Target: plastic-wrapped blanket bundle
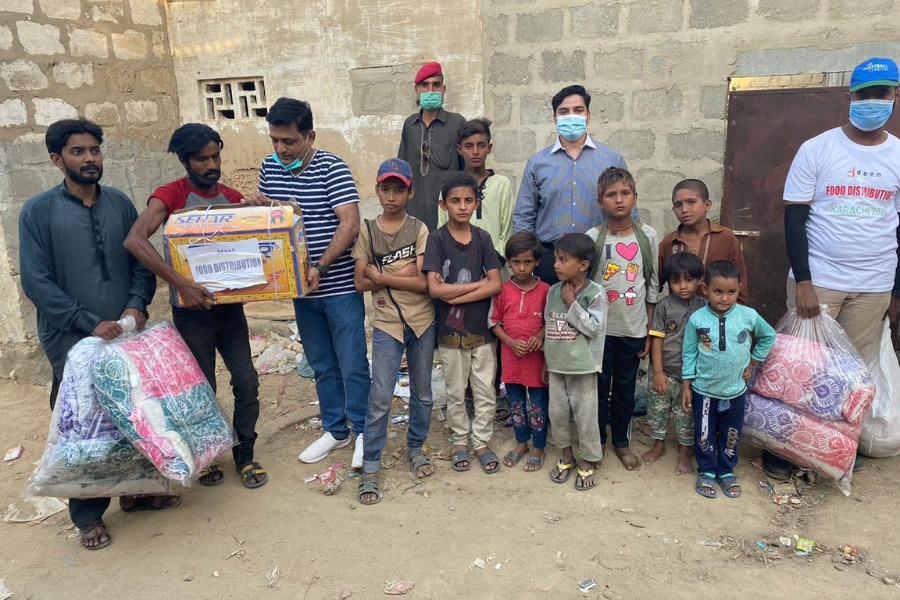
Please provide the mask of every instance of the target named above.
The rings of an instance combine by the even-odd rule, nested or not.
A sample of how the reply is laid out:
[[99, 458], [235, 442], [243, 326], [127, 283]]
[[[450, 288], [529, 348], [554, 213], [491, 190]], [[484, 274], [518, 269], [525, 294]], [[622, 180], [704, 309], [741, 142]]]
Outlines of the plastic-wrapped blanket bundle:
[[148, 460], [139, 454], [129, 441], [104, 413], [96, 399], [93, 387], [93, 369], [97, 354], [105, 342], [98, 338], [86, 338], [74, 346], [69, 352], [56, 404], [53, 410], [46, 449], [34, 473], [28, 481], [26, 493], [30, 495], [69, 498], [111, 497], [124, 495], [171, 494], [170, 484]]
[[95, 364], [93, 374], [98, 401], [112, 421], [142, 454], [166, 477], [188, 486], [203, 470], [234, 445], [235, 436], [198, 364], [172, 323], [165, 321], [147, 328], [139, 334], [104, 346]]
[[748, 441], [773, 452], [792, 462], [833, 478], [844, 493], [849, 495], [852, 471], [862, 426], [875, 396], [875, 387], [864, 363], [837, 322], [829, 316], [824, 306], [820, 315], [810, 319], [801, 319], [794, 310], [785, 315], [776, 327], [776, 342], [765, 362], [756, 370], [747, 403], [744, 434]]

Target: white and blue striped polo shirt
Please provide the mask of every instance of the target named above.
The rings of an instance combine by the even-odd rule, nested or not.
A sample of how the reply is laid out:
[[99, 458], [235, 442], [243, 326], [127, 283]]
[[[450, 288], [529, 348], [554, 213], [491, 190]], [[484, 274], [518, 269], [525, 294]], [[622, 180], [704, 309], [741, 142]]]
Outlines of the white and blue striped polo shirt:
[[[307, 239], [310, 263], [317, 261], [322, 255], [337, 231], [339, 220], [334, 209], [341, 205], [359, 202], [358, 191], [348, 166], [340, 157], [318, 149], [308, 167], [296, 177], [277, 164], [271, 156], [267, 156], [261, 165], [258, 190], [267, 197], [276, 200], [296, 202], [301, 208]], [[326, 275], [321, 278], [319, 287], [309, 297], [324, 297], [355, 292], [354, 281], [354, 260], [351, 256], [352, 245], [331, 265]]]

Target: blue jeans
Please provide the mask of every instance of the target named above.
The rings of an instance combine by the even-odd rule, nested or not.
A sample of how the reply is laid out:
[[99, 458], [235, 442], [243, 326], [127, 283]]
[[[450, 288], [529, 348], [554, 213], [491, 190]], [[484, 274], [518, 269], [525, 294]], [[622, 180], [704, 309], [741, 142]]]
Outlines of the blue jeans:
[[324, 298], [300, 298], [293, 301], [298, 330], [307, 360], [315, 375], [316, 392], [319, 401], [324, 430], [340, 441], [351, 435], [348, 422], [356, 434], [364, 432], [366, 405], [370, 385], [364, 324], [365, 314], [362, 293], [353, 292]]
[[365, 423], [363, 466], [364, 473], [377, 473], [381, 467], [381, 455], [386, 443], [387, 428], [396, 377], [404, 350], [406, 350], [409, 370], [410, 390], [409, 417], [407, 444], [409, 450], [421, 449], [429, 430], [432, 405], [431, 377], [435, 343], [436, 327], [433, 322], [418, 339], [411, 328], [405, 326], [403, 343], [377, 328], [373, 328], [372, 383]]
[[[549, 396], [547, 387], [529, 387], [519, 384], [506, 383], [505, 385], [509, 401], [516, 441], [520, 444], [525, 444], [531, 439], [535, 449], [542, 449], [546, 447]], [[528, 406], [526, 411], [526, 389], [528, 397]]]

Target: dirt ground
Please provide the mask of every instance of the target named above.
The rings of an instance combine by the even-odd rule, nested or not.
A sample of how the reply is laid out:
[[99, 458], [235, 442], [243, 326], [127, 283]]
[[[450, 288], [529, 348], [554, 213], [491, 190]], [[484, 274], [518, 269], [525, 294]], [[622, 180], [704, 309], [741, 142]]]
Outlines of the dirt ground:
[[[315, 466], [298, 463], [297, 454], [321, 432], [307, 423], [318, 412], [312, 383], [293, 375], [262, 375], [262, 411], [256, 457], [270, 473], [270, 483], [256, 490], [244, 490], [228, 461], [224, 485], [208, 488], [197, 485], [188, 490], [179, 509], [156, 513], [123, 514], [114, 502], [106, 517], [114, 543], [98, 553], [81, 550], [65, 511], [37, 524], [0, 523], [0, 577], [17, 599], [78, 598], [225, 598], [356, 599], [383, 598], [386, 581], [409, 580], [416, 585], [405, 597], [418, 599], [727, 597], [792, 598], [900, 598], [900, 545], [896, 544], [900, 510], [897, 459], [868, 462], [854, 480], [852, 497], [844, 497], [832, 482], [820, 480], [797, 498], [800, 504], [775, 505], [769, 491], [756, 485], [764, 475], [750, 463], [759, 451], [744, 447], [738, 474], [746, 490], [740, 499], [704, 499], [693, 491], [693, 477], [676, 477], [674, 448], [656, 464], [629, 474], [614, 456], [603, 463], [597, 489], [578, 493], [571, 484], [555, 485], [548, 479], [549, 464], [533, 475], [517, 467], [489, 476], [477, 469], [455, 474], [447, 462], [437, 461], [435, 476], [417, 482], [404, 463], [405, 427], [392, 425], [382, 486], [386, 495], [378, 506], [358, 506], [355, 495], [358, 479], [349, 478], [332, 497], [322, 494], [320, 482], [304, 483], [303, 479], [334, 462], [350, 463], [352, 445]], [[0, 465], [0, 506], [22, 505], [21, 494], [33, 464], [42, 454], [49, 416], [47, 389], [0, 381], [0, 452], [21, 444], [26, 448], [21, 459]], [[808, 558], [779, 545], [779, 536], [815, 539], [816, 547]], [[513, 446], [512, 430], [498, 426], [493, 445], [500, 456]], [[448, 435], [441, 423], [433, 423], [428, 444], [446, 448]], [[859, 554], [847, 560], [839, 549], [847, 543], [860, 547]], [[590, 577], [598, 586], [582, 595], [577, 584]], [[278, 579], [269, 587], [266, 578], [277, 565]], [[226, 372], [220, 377], [220, 389], [228, 389]], [[637, 438], [633, 446], [642, 453], [647, 447]], [[551, 446], [548, 464], [559, 456]], [[472, 566], [480, 557], [485, 568]]]

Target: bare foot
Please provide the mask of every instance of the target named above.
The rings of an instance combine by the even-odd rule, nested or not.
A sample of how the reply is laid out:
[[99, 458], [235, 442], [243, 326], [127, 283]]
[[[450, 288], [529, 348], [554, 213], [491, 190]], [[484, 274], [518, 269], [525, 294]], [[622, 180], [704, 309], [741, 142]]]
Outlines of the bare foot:
[[534, 472], [542, 468], [545, 455], [545, 450], [542, 448], [533, 448], [526, 462], [524, 469], [527, 472]]
[[678, 454], [678, 459], [676, 467], [676, 475], [683, 475], [693, 473], [692, 460], [691, 462], [692, 455], [692, 451], [690, 446], [679, 445]]
[[503, 464], [507, 467], [514, 467], [529, 450], [527, 443], [519, 443], [513, 450], [507, 453], [503, 460]]
[[640, 456], [640, 459], [646, 464], [652, 464], [661, 457], [666, 454], [665, 441], [663, 440], [654, 440], [654, 444], [652, 448]]
[[631, 451], [629, 447], [622, 448], [615, 448], [615, 452], [626, 470], [631, 471], [639, 470], [641, 465], [641, 460]]

